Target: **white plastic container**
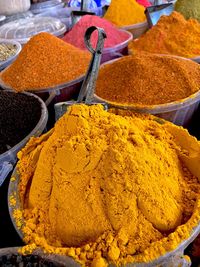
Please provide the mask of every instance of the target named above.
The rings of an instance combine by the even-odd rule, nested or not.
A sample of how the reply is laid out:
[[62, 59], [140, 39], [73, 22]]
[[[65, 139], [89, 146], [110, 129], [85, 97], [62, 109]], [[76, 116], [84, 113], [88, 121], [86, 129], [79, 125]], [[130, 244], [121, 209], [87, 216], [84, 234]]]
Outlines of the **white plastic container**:
[[13, 147], [11, 149], [0, 155], [0, 187], [2, 183], [3, 183], [7, 176], [9, 174], [17, 160], [17, 155], [18, 151], [22, 149], [30, 138], [30, 137], [34, 136], [38, 136], [42, 133], [46, 126], [48, 118], [48, 112], [45, 104], [40, 98], [33, 94], [29, 93], [23, 93], [25, 94], [34, 97], [40, 102], [41, 106], [41, 115], [40, 119], [34, 129], [19, 143]]
[[7, 39], [17, 41], [22, 44], [24, 44], [28, 42], [31, 37], [41, 32], [48, 32], [56, 36], [60, 37], [65, 33], [66, 29], [66, 27], [59, 19], [50, 17], [32, 17], [32, 18], [16, 20], [5, 24], [0, 27], [0, 39]]
[[64, 3], [60, 0], [50, 0], [46, 1], [37, 3], [31, 5], [31, 9], [30, 9], [35, 15], [38, 14], [45, 12], [53, 11], [54, 9], [59, 7], [60, 8], [64, 6]]
[[131, 32], [133, 36], [133, 39], [135, 39], [139, 37], [149, 29], [147, 21], [144, 22], [135, 24], [122, 27], [121, 28], [121, 29]]
[[0, 14], [3, 15], [10, 15], [18, 13], [25, 12], [29, 10], [31, 3], [30, 5], [30, 0], [0, 0]]
[[[190, 122], [196, 110], [198, 109], [200, 101], [200, 90], [188, 97], [181, 100], [176, 101], [169, 103], [157, 105], [149, 105], [131, 104], [127, 105], [109, 101], [100, 97], [97, 95], [95, 95], [95, 101], [102, 103], [102, 102], [108, 104], [109, 107], [133, 111], [134, 112], [152, 114], [171, 122], [177, 125], [182, 126], [187, 126]], [[171, 57], [179, 58], [183, 60], [191, 60], [189, 59], [183, 58], [176, 56], [170, 56]], [[104, 64], [110, 64], [119, 59], [117, 59], [106, 63]], [[170, 55], [162, 55], [168, 57]]]

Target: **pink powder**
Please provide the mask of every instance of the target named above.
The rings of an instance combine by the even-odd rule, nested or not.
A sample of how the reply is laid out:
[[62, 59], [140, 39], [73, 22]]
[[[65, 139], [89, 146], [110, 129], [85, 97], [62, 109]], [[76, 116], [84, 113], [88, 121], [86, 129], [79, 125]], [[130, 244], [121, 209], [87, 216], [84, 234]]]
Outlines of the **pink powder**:
[[[88, 27], [92, 26], [96, 26], [104, 29], [106, 33], [107, 37], [105, 41], [104, 46], [105, 48], [112, 47], [113, 47], [125, 41], [129, 38], [129, 35], [125, 32], [121, 31], [108, 21], [102, 18], [96, 16], [90, 15], [84, 15], [79, 22], [75, 24], [71, 31], [66, 34], [63, 38], [63, 40], [81, 49], [87, 49], [85, 46], [84, 40], [84, 36], [86, 31]], [[95, 46], [97, 41], [97, 32], [94, 32], [92, 36], [92, 40], [91, 42], [93, 46]]]
[[147, 7], [151, 6], [151, 5], [148, 0], [136, 0], [139, 4], [145, 7]]

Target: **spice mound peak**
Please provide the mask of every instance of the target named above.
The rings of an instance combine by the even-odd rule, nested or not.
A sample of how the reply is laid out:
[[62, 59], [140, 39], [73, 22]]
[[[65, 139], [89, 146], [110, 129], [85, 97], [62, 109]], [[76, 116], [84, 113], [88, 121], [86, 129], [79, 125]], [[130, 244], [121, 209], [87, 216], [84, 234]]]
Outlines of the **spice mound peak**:
[[[88, 106], [84, 105], [73, 105], [69, 110], [56, 124], [53, 130], [39, 138], [32, 138], [27, 145], [19, 154], [19, 162], [17, 166], [20, 174], [20, 192], [24, 207], [23, 215], [26, 223], [23, 229], [26, 243], [35, 244], [42, 247], [47, 251], [71, 256], [86, 266], [107, 266], [98, 264], [98, 262], [111, 262], [120, 263], [137, 260], [143, 261], [162, 254], [167, 250], [174, 248], [188, 232], [187, 228], [169, 239], [172, 244], [167, 244], [165, 249], [162, 239], [166, 237], [180, 225], [188, 221], [193, 213], [195, 201], [197, 197], [198, 185], [197, 178], [192, 175], [180, 159], [182, 148], [176, 144], [174, 136], [167, 130], [167, 126], [158, 124], [152, 117], [135, 115], [131, 117], [123, 117], [103, 110], [101, 105]], [[153, 245], [152, 253], [146, 252]], [[157, 241], [161, 242], [156, 247]], [[189, 134], [183, 130], [184, 134]]]
[[31, 38], [29, 42], [25, 45], [15, 62], [1, 74], [1, 78], [6, 85], [17, 91], [32, 90], [38, 90], [59, 85], [76, 79], [85, 74], [87, 70], [90, 59], [90, 55], [88, 52], [79, 50], [79, 49], [48, 33], [41, 33]]
[[132, 42], [130, 45], [130, 48], [133, 52], [138, 51], [144, 51], [152, 53], [171, 54], [180, 56], [190, 58], [196, 57], [200, 55], [200, 24], [197, 20], [193, 19], [186, 20], [180, 13], [174, 11], [170, 16], [163, 15], [155, 26], [154, 26], [137, 40]]

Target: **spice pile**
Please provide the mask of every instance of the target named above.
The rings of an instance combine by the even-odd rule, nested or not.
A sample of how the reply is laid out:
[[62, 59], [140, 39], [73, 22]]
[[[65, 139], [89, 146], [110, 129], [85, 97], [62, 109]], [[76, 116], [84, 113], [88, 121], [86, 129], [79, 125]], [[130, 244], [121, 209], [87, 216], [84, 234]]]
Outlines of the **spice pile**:
[[100, 70], [96, 88], [96, 94], [102, 98], [109, 101], [125, 104], [134, 104], [151, 105], [167, 103], [186, 98], [200, 89], [200, 66], [193, 61], [179, 58], [175, 58], [168, 56], [161, 56], [153, 54], [137, 53], [136, 55], [124, 57], [110, 64], [104, 65]]
[[1, 124], [0, 131], [0, 154], [5, 152], [17, 144], [21, 141], [32, 131], [39, 121], [41, 114], [41, 105], [39, 101], [35, 97], [22, 94], [18, 94], [11, 92], [0, 90], [0, 126]]
[[0, 43], [0, 62], [3, 61], [4, 61], [11, 57], [12, 55], [13, 57], [16, 53], [17, 49], [16, 45], [5, 43]]
[[187, 19], [193, 18], [198, 20], [199, 22], [200, 20], [200, 4], [199, 0], [189, 0], [191, 1], [185, 0], [177, 0], [175, 4], [175, 9], [176, 11], [181, 13]]
[[191, 19], [187, 21], [181, 14], [177, 12], [173, 12], [170, 16], [162, 16], [156, 25], [148, 31], [137, 40], [130, 43], [130, 49], [132, 52], [139, 51], [146, 51], [152, 53], [170, 54], [177, 55], [189, 58], [195, 57], [200, 55], [200, 24], [197, 20]]
[[106, 19], [110, 21], [114, 24], [121, 27], [130, 25], [143, 22], [147, 20], [146, 19], [144, 12], [145, 11], [144, 7], [136, 2], [136, 0], [112, 0], [110, 5], [104, 17]]
[[[18, 170], [20, 175], [20, 194], [24, 209], [23, 214], [26, 223], [23, 227], [24, 239], [29, 245], [23, 248], [21, 252], [28, 252], [40, 245], [47, 252], [69, 255], [86, 266], [101, 267], [107, 266], [107, 262], [113, 262], [117, 264], [140, 261], [146, 262], [164, 254], [168, 250], [173, 249], [183, 240], [188, 237], [199, 216], [199, 206], [194, 207], [200, 187], [197, 178], [192, 175], [185, 165], [191, 153], [186, 149], [187, 139], [199, 150], [199, 143], [184, 130], [168, 123], [163, 125], [158, 124], [152, 117], [136, 115], [131, 117], [124, 117], [104, 111], [102, 105], [73, 105], [63, 117], [59, 120], [51, 131], [39, 138], [32, 138], [26, 146], [19, 154]], [[182, 133], [184, 137], [181, 146], [177, 144]], [[16, 210], [16, 218], [20, 224], [20, 213]]]
[[41, 33], [31, 38], [31, 39], [23, 48], [16, 61], [7, 69], [1, 74], [1, 78], [6, 85], [17, 91], [32, 90], [37, 90], [55, 86], [74, 80], [83, 75], [84, 75], [87, 70], [90, 60], [90, 54], [68, 44], [54, 36], [48, 33]]
[[[69, 43], [81, 49], [87, 49], [84, 42], [84, 36], [87, 29], [88, 28], [92, 26], [96, 26], [104, 29], [106, 33], [107, 37], [105, 41], [104, 48], [113, 47], [125, 41], [129, 38], [129, 35], [125, 32], [123, 32], [118, 29], [108, 21], [99, 17], [90, 15], [85, 15], [87, 16], [83, 16], [79, 22], [75, 24], [71, 31], [66, 34], [63, 39], [64, 40]], [[92, 44], [95, 48], [97, 41], [98, 37], [98, 33], [97, 32], [92, 35]]]

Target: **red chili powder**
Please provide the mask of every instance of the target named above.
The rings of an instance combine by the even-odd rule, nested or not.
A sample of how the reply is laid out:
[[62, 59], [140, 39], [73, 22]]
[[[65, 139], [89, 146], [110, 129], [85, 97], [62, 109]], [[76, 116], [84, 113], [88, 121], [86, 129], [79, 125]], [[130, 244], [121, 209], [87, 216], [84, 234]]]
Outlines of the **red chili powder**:
[[150, 2], [147, 0], [136, 0], [139, 4], [145, 7], [147, 7], [151, 6]]
[[[79, 48], [84, 50], [87, 49], [84, 42], [84, 38], [85, 32], [88, 28], [92, 26], [96, 26], [104, 29], [107, 35], [104, 46], [105, 48], [112, 47], [113, 47], [127, 40], [129, 36], [126, 32], [121, 31], [114, 26], [113, 24], [106, 20], [102, 18], [96, 16], [90, 15], [84, 15], [79, 22], [75, 24], [71, 31], [66, 34], [63, 38], [63, 40]], [[97, 41], [97, 32], [95, 32], [92, 36], [92, 45], [95, 46]]]

